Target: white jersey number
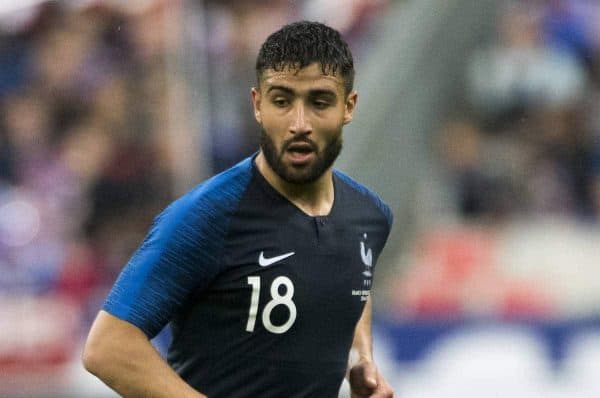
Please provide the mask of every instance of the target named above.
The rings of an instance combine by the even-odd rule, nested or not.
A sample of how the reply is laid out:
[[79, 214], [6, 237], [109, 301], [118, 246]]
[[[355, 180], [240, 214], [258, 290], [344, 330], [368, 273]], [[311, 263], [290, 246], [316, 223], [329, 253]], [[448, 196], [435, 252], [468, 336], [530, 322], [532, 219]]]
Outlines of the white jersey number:
[[[262, 315], [262, 321], [265, 329], [272, 333], [279, 334], [284, 333], [290, 329], [294, 323], [296, 318], [297, 312], [296, 306], [292, 300], [294, 292], [294, 286], [291, 280], [287, 277], [283, 276], [279, 276], [273, 280], [270, 288], [271, 300], [265, 306]], [[256, 318], [258, 313], [258, 309], [261, 285], [259, 276], [250, 276], [247, 283], [252, 286], [250, 305], [247, 323], [246, 327], [246, 331], [253, 332], [255, 327]], [[277, 305], [282, 305], [286, 306], [289, 312], [289, 317], [286, 322], [279, 326], [275, 325], [271, 322], [271, 313]], [[280, 286], [285, 286], [285, 294], [281, 295], [279, 292]]]

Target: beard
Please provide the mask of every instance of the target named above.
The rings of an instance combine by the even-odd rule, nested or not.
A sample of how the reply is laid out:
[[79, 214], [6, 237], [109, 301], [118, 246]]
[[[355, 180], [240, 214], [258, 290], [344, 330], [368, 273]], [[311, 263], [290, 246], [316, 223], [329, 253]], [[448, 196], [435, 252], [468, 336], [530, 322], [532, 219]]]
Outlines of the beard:
[[[321, 151], [316, 144], [305, 136], [298, 138], [292, 138], [284, 142], [279, 152], [271, 138], [261, 125], [260, 146], [267, 162], [277, 175], [285, 181], [292, 184], [305, 184], [314, 182], [326, 172], [333, 164], [341, 152], [342, 146], [342, 139], [341, 134], [327, 142], [324, 148]], [[301, 142], [309, 144], [315, 154], [315, 159], [307, 165], [301, 167], [297, 167], [283, 162], [283, 157], [288, 147], [292, 144]]]

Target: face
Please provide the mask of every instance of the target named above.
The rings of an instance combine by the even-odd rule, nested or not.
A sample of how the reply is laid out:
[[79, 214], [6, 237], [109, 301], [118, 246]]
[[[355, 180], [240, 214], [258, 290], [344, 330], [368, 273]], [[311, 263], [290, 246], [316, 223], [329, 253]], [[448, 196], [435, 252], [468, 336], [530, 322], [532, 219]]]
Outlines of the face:
[[299, 70], [294, 69], [281, 71], [268, 70], [263, 73], [259, 89], [253, 89], [252, 94], [255, 116], [261, 127], [261, 150], [268, 164], [277, 175], [288, 183], [301, 184], [314, 182], [330, 168], [341, 151], [342, 143], [342, 127], [351, 121], [357, 97], [355, 92], [345, 95], [342, 77], [323, 74], [319, 64], [315, 63]]

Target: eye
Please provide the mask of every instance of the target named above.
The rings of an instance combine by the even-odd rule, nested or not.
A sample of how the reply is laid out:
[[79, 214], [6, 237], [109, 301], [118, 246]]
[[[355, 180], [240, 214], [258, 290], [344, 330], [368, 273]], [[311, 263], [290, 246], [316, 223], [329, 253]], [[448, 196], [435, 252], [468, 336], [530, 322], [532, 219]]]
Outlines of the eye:
[[286, 107], [289, 103], [287, 99], [281, 97], [277, 97], [272, 100], [273, 104], [278, 107]]
[[323, 109], [327, 108], [330, 104], [328, 101], [320, 100], [315, 100], [314, 102], [313, 100], [313, 105], [318, 109]]

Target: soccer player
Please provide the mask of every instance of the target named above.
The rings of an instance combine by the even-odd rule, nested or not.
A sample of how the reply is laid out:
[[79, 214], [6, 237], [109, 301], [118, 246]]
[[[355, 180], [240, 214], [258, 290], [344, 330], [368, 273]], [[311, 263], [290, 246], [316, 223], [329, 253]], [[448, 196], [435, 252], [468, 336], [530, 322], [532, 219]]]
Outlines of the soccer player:
[[[124, 397], [235, 397], [337, 397], [344, 375], [348, 375], [353, 397], [392, 397], [391, 387], [378, 372], [372, 357], [370, 292], [375, 264], [391, 230], [392, 215], [388, 206], [374, 193], [332, 167], [342, 147], [342, 127], [351, 121], [358, 97], [353, 88], [354, 69], [351, 52], [337, 31], [321, 23], [299, 22], [287, 25], [271, 35], [261, 47], [256, 64], [258, 84], [251, 91], [255, 117], [261, 129], [260, 151], [228, 170], [212, 178], [174, 202], [157, 217], [151, 231], [121, 273], [91, 328], [83, 356], [85, 367]], [[170, 321], [173, 338], [165, 363], [149, 341]], [[356, 353], [354, 362], [347, 361], [352, 348]]]

